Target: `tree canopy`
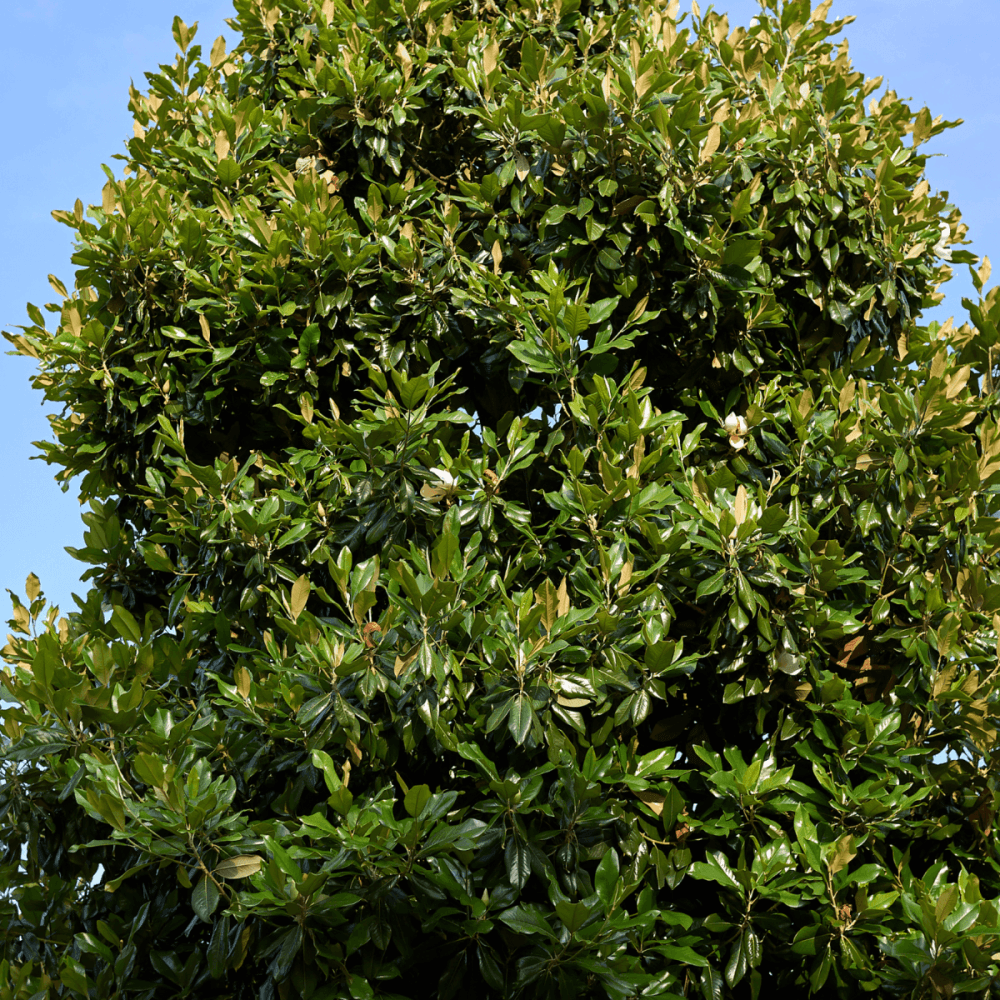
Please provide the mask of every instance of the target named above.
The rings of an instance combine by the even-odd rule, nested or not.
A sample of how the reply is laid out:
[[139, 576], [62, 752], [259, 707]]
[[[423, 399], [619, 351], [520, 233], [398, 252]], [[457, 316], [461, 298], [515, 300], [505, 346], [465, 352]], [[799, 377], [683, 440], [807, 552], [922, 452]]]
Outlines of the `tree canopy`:
[[[53, 213], [75, 232], [76, 284], [6, 339], [39, 364], [33, 384], [63, 408], [40, 452], [89, 507], [80, 558], [92, 589], [65, 618], [29, 576], [4, 649], [0, 806], [0, 1000], [210, 997], [230, 1000], [496, 997], [723, 998], [989, 995], [1000, 981], [997, 722], [1000, 403], [995, 389], [1000, 295], [964, 242], [962, 216], [925, 178], [926, 143], [951, 126], [855, 71], [828, 2], [766, 0], [751, 27], [668, 0], [234, 0], [237, 47], [194, 45], [195, 27], [173, 20], [178, 57], [130, 94], [136, 132], [96, 206]], [[954, 265], [978, 266], [967, 322], [920, 325]]]

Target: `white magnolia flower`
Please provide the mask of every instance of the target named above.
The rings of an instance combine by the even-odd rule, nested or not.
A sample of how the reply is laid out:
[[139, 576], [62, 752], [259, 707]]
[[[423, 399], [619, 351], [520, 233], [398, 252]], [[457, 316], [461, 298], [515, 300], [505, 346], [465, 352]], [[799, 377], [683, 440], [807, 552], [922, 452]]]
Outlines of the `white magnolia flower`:
[[725, 427], [727, 432], [731, 435], [736, 435], [745, 436], [748, 432], [748, 426], [745, 418], [730, 412], [725, 421]]
[[749, 432], [748, 424], [745, 418], [734, 413], [730, 413], [725, 420], [724, 426], [729, 436], [729, 443], [735, 450], [739, 451], [746, 447], [746, 443], [743, 439]]
[[938, 258], [945, 260], [951, 260], [952, 256], [952, 252], [947, 242], [950, 238], [950, 227], [948, 223], [941, 221], [940, 226], [941, 237], [931, 250]]
[[449, 502], [455, 498], [460, 492], [456, 477], [446, 469], [440, 468], [433, 468], [429, 470], [438, 480], [433, 484], [425, 484], [421, 489], [421, 495], [432, 501], [445, 500]]
[[451, 486], [455, 485], [456, 481], [455, 477], [448, 470], [441, 468], [431, 468], [430, 470], [437, 478], [440, 484], [444, 486]]

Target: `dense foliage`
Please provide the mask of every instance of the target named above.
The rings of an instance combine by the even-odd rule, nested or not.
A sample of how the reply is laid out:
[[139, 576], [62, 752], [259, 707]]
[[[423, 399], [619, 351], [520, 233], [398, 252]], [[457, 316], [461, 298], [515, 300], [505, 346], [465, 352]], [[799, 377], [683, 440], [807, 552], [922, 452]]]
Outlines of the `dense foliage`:
[[174, 998], [727, 997], [986, 996], [1000, 984], [997, 722], [999, 405], [995, 387], [1000, 294], [969, 303], [970, 323], [918, 325], [955, 263], [972, 264], [959, 214], [924, 178], [924, 143], [951, 125], [909, 106], [854, 70], [825, 4], [771, 0], [747, 30], [711, 11], [681, 19], [674, 0], [235, 0], [238, 48], [217, 41], [205, 63], [191, 27], [174, 20], [179, 56], [131, 96], [136, 122], [122, 181], [109, 172], [101, 206], [54, 213], [76, 232], [76, 287], [19, 333], [5, 336], [40, 365], [34, 383], [64, 408], [42, 452], [89, 505], [82, 559], [93, 590], [66, 619], [47, 605], [35, 576], [14, 604], [3, 685], [0, 997]]

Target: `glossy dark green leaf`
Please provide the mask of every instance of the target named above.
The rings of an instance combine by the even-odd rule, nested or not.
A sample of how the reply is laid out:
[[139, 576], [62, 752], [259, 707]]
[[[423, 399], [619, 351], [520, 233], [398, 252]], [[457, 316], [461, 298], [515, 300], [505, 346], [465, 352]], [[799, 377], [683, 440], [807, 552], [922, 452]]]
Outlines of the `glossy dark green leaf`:
[[218, 888], [212, 878], [207, 875], [202, 874], [194, 888], [191, 899], [191, 904], [194, 911], [203, 921], [210, 922], [212, 916], [219, 901], [220, 896]]
[[504, 853], [504, 858], [507, 875], [510, 885], [522, 890], [530, 877], [530, 854], [526, 844], [514, 837], [509, 837]]
[[513, 697], [508, 723], [511, 734], [518, 744], [523, 744], [530, 730], [533, 717], [533, 711], [530, 698], [526, 695], [520, 694]]

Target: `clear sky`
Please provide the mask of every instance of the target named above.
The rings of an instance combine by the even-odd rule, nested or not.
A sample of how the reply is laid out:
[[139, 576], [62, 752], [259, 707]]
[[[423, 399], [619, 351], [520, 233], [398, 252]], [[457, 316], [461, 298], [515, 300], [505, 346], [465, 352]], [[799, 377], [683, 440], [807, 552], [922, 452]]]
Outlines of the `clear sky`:
[[[0, 39], [0, 85], [7, 96], [0, 109], [0, 133], [8, 136], [0, 152], [0, 174], [8, 202], [0, 272], [0, 329], [27, 323], [26, 301], [40, 306], [57, 298], [46, 281], [50, 272], [72, 287], [71, 230], [51, 220], [50, 211], [100, 201], [101, 162], [121, 168], [112, 158], [133, 132], [127, 97], [130, 80], [145, 90], [144, 73], [172, 60], [176, 50], [169, 30], [174, 14], [199, 25], [198, 41], [207, 49], [220, 33], [230, 49], [237, 40], [223, 20], [234, 13], [226, 0], [5, 0], [5, 28]], [[903, 98], [949, 120], [964, 118], [965, 124], [924, 147], [940, 156], [927, 166], [931, 187], [949, 191], [969, 226], [973, 252], [1000, 257], [1000, 211], [994, 168], [1000, 147], [1000, 75], [996, 71], [995, 39], [1000, 36], [1000, 5], [994, 0], [835, 0], [829, 16], [857, 15], [846, 31], [855, 68], [870, 77], [879, 76]], [[0, 490], [0, 586], [23, 596], [27, 573], [37, 573], [47, 596], [66, 611], [75, 609], [70, 593], [86, 594], [78, 576], [88, 567], [72, 560], [63, 547], [82, 546], [83, 527], [75, 492], [63, 493], [52, 479], [55, 469], [29, 458], [37, 451], [30, 442], [49, 436], [42, 396], [28, 385], [34, 362], [0, 353], [0, 464], [7, 488]], [[961, 297], [973, 294], [967, 271], [955, 275], [945, 302], [930, 317], [962, 316]], [[731, 0], [713, 6], [730, 14], [730, 26], [747, 23], [760, 8], [755, 0]], [[8, 617], [5, 593], [0, 622]]]

